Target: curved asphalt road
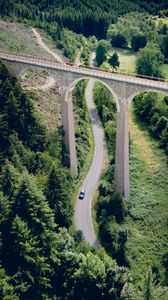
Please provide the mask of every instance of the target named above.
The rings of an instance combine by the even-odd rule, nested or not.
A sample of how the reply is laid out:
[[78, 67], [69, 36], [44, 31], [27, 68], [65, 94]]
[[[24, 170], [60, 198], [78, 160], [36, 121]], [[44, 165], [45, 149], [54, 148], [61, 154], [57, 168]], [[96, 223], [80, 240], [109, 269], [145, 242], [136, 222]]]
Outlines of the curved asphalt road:
[[[87, 240], [89, 244], [97, 246], [98, 242], [96, 241], [96, 237], [93, 226], [91, 212], [91, 206], [93, 197], [98, 184], [98, 181], [101, 174], [102, 169], [104, 165], [106, 153], [106, 148], [104, 136], [104, 132], [100, 123], [99, 118], [96, 112], [92, 98], [92, 92], [94, 84], [94, 80], [90, 79], [86, 89], [86, 100], [89, 111], [93, 128], [94, 139], [95, 147], [93, 160], [89, 171], [80, 189], [85, 189], [85, 196], [84, 200], [79, 200], [78, 197], [76, 201], [75, 212], [75, 224], [77, 229], [82, 231], [86, 240]], [[62, 58], [57, 54], [50, 50], [47, 45], [43, 42], [41, 37], [39, 33], [33, 28], [31, 28], [38, 41], [39, 45], [56, 58], [58, 62], [63, 62]]]
[[93, 226], [91, 212], [91, 206], [93, 197], [98, 184], [99, 179], [105, 162], [106, 151], [106, 147], [104, 135], [104, 132], [100, 123], [92, 98], [92, 92], [94, 84], [94, 80], [90, 79], [86, 89], [86, 100], [90, 114], [93, 127], [94, 141], [95, 145], [94, 156], [90, 169], [80, 189], [85, 189], [85, 196], [83, 200], [79, 200], [78, 197], [76, 201], [75, 212], [75, 224], [77, 229], [82, 231], [86, 240], [91, 245], [97, 245], [96, 237]]

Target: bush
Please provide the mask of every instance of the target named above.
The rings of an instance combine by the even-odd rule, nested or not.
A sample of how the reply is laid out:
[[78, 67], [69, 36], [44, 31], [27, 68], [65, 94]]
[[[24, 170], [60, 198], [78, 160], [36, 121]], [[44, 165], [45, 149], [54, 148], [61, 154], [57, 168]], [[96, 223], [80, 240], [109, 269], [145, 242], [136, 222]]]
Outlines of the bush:
[[113, 35], [111, 39], [111, 45], [114, 47], [122, 48], [126, 48], [127, 46], [127, 41], [124, 35], [119, 33], [117, 33]]
[[115, 216], [117, 222], [119, 223], [123, 222], [127, 212], [126, 205], [126, 201], [121, 195], [117, 193], [113, 193], [111, 197], [110, 198], [108, 205], [108, 213]]
[[131, 41], [131, 46], [134, 51], [138, 51], [140, 48], [144, 48], [145, 47], [147, 43], [147, 39], [145, 35], [141, 34], [136, 34], [138, 35], [133, 35]]

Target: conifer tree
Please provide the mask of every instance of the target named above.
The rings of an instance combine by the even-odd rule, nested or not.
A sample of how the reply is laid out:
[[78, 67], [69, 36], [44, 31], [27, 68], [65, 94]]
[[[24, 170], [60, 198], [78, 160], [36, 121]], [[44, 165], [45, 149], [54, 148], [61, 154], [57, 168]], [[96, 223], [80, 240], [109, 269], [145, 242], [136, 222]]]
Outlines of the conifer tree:
[[110, 59], [109, 60], [109, 64], [115, 69], [120, 66], [119, 57], [117, 53], [118, 52], [114, 52]]
[[[42, 249], [39, 245], [38, 237], [34, 237], [26, 222], [22, 220], [19, 216], [16, 216], [12, 222], [11, 233], [11, 237], [14, 242], [13, 247], [13, 252], [15, 268], [17, 267], [17, 271], [21, 270], [22, 276], [26, 284], [27, 281], [27, 288], [23, 294], [25, 299], [31, 297], [34, 299], [38, 299], [38, 297], [42, 299], [41, 295], [47, 295], [47, 292], [51, 286], [50, 285], [50, 275], [52, 271], [52, 267], [48, 264], [48, 258], [43, 256]], [[15, 276], [17, 279], [17, 272]]]
[[63, 182], [63, 177], [61, 173], [62, 173], [60, 169], [54, 165], [53, 165], [49, 174], [48, 179], [46, 193], [47, 200], [48, 198], [49, 206], [53, 209], [55, 216], [55, 222], [60, 226], [65, 227], [69, 227], [71, 224], [72, 214], [73, 212], [69, 197], [68, 198], [69, 193], [68, 192], [65, 184], [67, 184]]
[[16, 294], [14, 290], [14, 288], [10, 282], [10, 277], [6, 275], [6, 273], [4, 269], [0, 266], [0, 299], [3, 300], [19, 300], [19, 298]]

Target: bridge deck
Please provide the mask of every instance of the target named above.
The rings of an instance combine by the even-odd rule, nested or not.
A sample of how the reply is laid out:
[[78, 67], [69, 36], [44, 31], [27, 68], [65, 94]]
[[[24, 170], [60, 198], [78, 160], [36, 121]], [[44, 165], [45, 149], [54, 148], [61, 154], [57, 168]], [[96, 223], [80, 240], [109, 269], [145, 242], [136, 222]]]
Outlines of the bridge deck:
[[38, 66], [55, 70], [59, 70], [67, 72], [75, 73], [85, 77], [93, 77], [103, 79], [110, 79], [114, 81], [120, 81], [133, 84], [146, 86], [154, 88], [162, 89], [167, 91], [168, 89], [168, 82], [157, 80], [150, 79], [137, 77], [129, 75], [125, 75], [123, 74], [110, 72], [92, 68], [83, 67], [76, 67], [78, 66], [62, 63], [60, 63], [41, 58], [36, 57], [27, 55], [20, 55], [9, 52], [7, 52], [0, 50], [0, 58], [9, 61], [27, 64]]

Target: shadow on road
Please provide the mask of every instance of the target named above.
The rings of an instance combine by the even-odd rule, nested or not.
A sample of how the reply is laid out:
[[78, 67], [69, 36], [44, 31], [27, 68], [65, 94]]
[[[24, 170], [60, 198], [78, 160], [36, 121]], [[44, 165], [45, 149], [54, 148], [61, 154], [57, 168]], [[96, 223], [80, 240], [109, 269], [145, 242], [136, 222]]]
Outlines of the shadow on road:
[[90, 109], [90, 113], [92, 121], [93, 124], [99, 126], [97, 127], [101, 128], [101, 125], [97, 114], [96, 109], [92, 108]]

